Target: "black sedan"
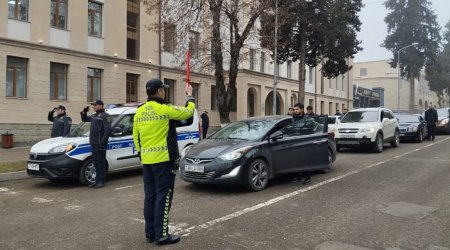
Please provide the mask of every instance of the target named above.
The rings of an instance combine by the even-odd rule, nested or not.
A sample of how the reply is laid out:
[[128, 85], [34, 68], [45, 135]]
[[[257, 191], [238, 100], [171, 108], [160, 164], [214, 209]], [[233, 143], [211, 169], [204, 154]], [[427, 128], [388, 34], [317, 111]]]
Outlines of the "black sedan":
[[424, 138], [428, 136], [428, 133], [426, 124], [427, 124], [423, 117], [419, 115], [399, 114], [397, 117], [399, 124], [399, 134], [400, 140], [413, 140], [417, 142], [422, 142]]
[[313, 117], [304, 120], [293, 122], [291, 117], [283, 116], [267, 116], [238, 121], [230, 124], [209, 137], [184, 150], [180, 162], [181, 178], [188, 182], [203, 184], [245, 185], [250, 191], [259, 191], [264, 189], [270, 179], [278, 175], [308, 171], [322, 170], [326, 171], [330, 169], [336, 157], [336, 147], [333, 136], [327, 132], [327, 116]]
[[442, 133], [450, 135], [450, 121], [449, 123], [450, 117], [450, 108], [439, 108], [441, 109], [437, 109], [438, 119], [437, 127], [436, 128], [436, 132]]

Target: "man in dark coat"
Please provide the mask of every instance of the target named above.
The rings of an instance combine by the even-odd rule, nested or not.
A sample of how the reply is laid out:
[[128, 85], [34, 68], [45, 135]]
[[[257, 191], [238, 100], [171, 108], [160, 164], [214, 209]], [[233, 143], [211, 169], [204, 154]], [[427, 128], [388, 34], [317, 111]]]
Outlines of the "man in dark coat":
[[436, 130], [436, 126], [438, 121], [438, 116], [437, 112], [433, 107], [432, 103], [430, 101], [429, 108], [429, 109], [425, 111], [425, 119], [427, 123], [428, 134], [429, 134], [428, 140], [433, 140], [434, 142]]
[[94, 166], [96, 170], [96, 174], [95, 183], [90, 184], [89, 187], [100, 188], [105, 186], [105, 182], [106, 158], [106, 152], [108, 144], [108, 140], [111, 132], [111, 123], [112, 119], [105, 111], [103, 107], [104, 106], [103, 101], [97, 100], [92, 104], [94, 107], [95, 113], [90, 116], [87, 116], [87, 112], [89, 111], [89, 106], [85, 107], [81, 113], [80, 111], [81, 117], [82, 122], [91, 122], [90, 132], [89, 136], [89, 140], [92, 150], [92, 159]]
[[206, 110], [202, 113], [201, 118], [202, 120], [201, 124], [202, 128], [202, 139], [206, 138], [207, 133], [209, 126], [209, 119], [208, 112]]
[[[54, 108], [53, 110], [48, 113], [48, 121], [53, 122], [53, 124], [51, 132], [51, 137], [58, 137], [62, 136], [64, 137], [68, 135], [70, 131], [72, 120], [66, 113], [66, 109], [63, 105], [59, 105], [59, 106]], [[56, 111], [57, 115], [55, 117], [54, 114]]]

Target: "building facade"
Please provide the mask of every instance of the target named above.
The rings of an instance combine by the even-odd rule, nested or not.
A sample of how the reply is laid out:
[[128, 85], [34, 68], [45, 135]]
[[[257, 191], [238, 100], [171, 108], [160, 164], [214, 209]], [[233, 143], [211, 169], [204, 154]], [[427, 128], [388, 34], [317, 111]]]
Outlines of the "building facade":
[[[100, 98], [106, 103], [146, 102], [145, 82], [152, 78], [161, 78], [171, 86], [166, 96], [167, 100], [177, 105], [184, 105], [184, 91], [185, 73], [183, 69], [171, 63], [171, 44], [167, 35], [162, 39], [164, 31], [148, 30], [148, 24], [158, 22], [160, 16], [146, 14], [144, 5], [138, 0], [107, 1], [103, 0], [42, 0], [38, 1], [24, 0], [0, 0], [0, 83], [0, 133], [8, 132], [15, 134], [15, 142], [34, 141], [49, 137], [51, 125], [47, 120], [47, 112], [59, 105], [64, 105], [74, 124], [80, 122], [79, 112], [92, 101]], [[242, 53], [246, 55], [241, 62], [237, 82], [237, 96], [230, 119], [235, 120], [253, 116], [262, 116], [272, 114], [273, 100], [273, 72], [278, 71], [277, 88], [277, 114], [283, 114], [298, 101], [298, 64], [294, 62], [287, 62], [278, 66], [275, 70], [268, 53], [260, 49], [247, 46]], [[353, 77], [352, 72], [331, 80], [322, 77], [319, 68], [307, 68], [305, 106], [311, 105], [318, 114], [332, 114], [338, 110], [353, 106], [352, 81]], [[215, 97], [215, 81], [212, 73], [191, 72], [191, 80], [198, 108], [209, 112], [211, 126], [220, 126]], [[194, 35], [193, 46], [201, 39]], [[177, 42], [175, 37], [170, 40]]]
[[[354, 63], [354, 69], [355, 75], [353, 80], [355, 85], [358, 86], [375, 90], [379, 88], [384, 88], [384, 106], [396, 112], [417, 113], [427, 109], [429, 103], [431, 102], [437, 105], [438, 99], [437, 94], [429, 89], [428, 83], [425, 79], [424, 74], [418, 79], [414, 79], [414, 92], [411, 96], [411, 83], [403, 78], [399, 78], [398, 75], [397, 69], [390, 67], [389, 60], [382, 60], [378, 61], [364, 62], [358, 63]], [[414, 97], [413, 106], [410, 105], [411, 97], [412, 95]]]

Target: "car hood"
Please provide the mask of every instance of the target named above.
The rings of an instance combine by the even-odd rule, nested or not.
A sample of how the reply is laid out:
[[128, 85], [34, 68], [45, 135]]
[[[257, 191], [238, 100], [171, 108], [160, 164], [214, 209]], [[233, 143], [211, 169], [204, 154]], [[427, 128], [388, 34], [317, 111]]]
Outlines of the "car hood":
[[420, 124], [419, 122], [405, 122], [403, 123], [399, 123], [399, 127], [405, 127], [416, 126]]
[[49, 151], [53, 148], [62, 145], [71, 143], [75, 143], [79, 145], [82, 143], [88, 143], [88, 137], [56, 137], [54, 138], [46, 139], [39, 142], [35, 144], [31, 147], [30, 153], [41, 153], [45, 154], [50, 152]]
[[222, 140], [208, 139], [204, 139], [190, 147], [189, 151], [187, 152], [186, 157], [193, 158], [209, 159], [214, 158], [226, 151], [231, 151], [238, 148], [245, 146], [254, 144], [254, 142], [245, 141], [239, 140]]

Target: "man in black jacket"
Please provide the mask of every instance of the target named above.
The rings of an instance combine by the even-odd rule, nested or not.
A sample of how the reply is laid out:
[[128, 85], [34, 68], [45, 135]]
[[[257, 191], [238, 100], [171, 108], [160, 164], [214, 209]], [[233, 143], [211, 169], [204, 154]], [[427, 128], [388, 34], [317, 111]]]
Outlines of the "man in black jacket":
[[425, 111], [425, 119], [427, 123], [428, 134], [429, 134], [428, 140], [433, 140], [434, 142], [436, 130], [436, 126], [438, 121], [438, 117], [437, 112], [433, 107], [432, 103], [430, 101], [429, 105], [429, 109]]
[[[56, 107], [51, 111], [49, 111], [48, 116], [48, 121], [53, 122], [53, 124], [51, 132], [51, 137], [58, 137], [62, 136], [64, 137], [68, 135], [70, 131], [72, 120], [66, 113], [66, 108], [62, 105], [58, 105], [60, 106]], [[56, 111], [57, 115], [55, 117], [54, 114]]]
[[89, 141], [91, 145], [92, 151], [92, 159], [94, 166], [96, 170], [96, 174], [95, 183], [90, 184], [89, 187], [100, 188], [105, 186], [106, 153], [107, 148], [108, 144], [108, 140], [111, 132], [111, 118], [105, 111], [103, 107], [104, 105], [103, 101], [97, 100], [91, 105], [94, 105], [94, 109], [96, 113], [92, 114], [91, 116], [87, 116], [87, 112], [89, 111], [89, 106], [85, 107], [81, 113], [80, 111], [81, 117], [82, 122], [91, 122], [90, 132], [89, 137]]

